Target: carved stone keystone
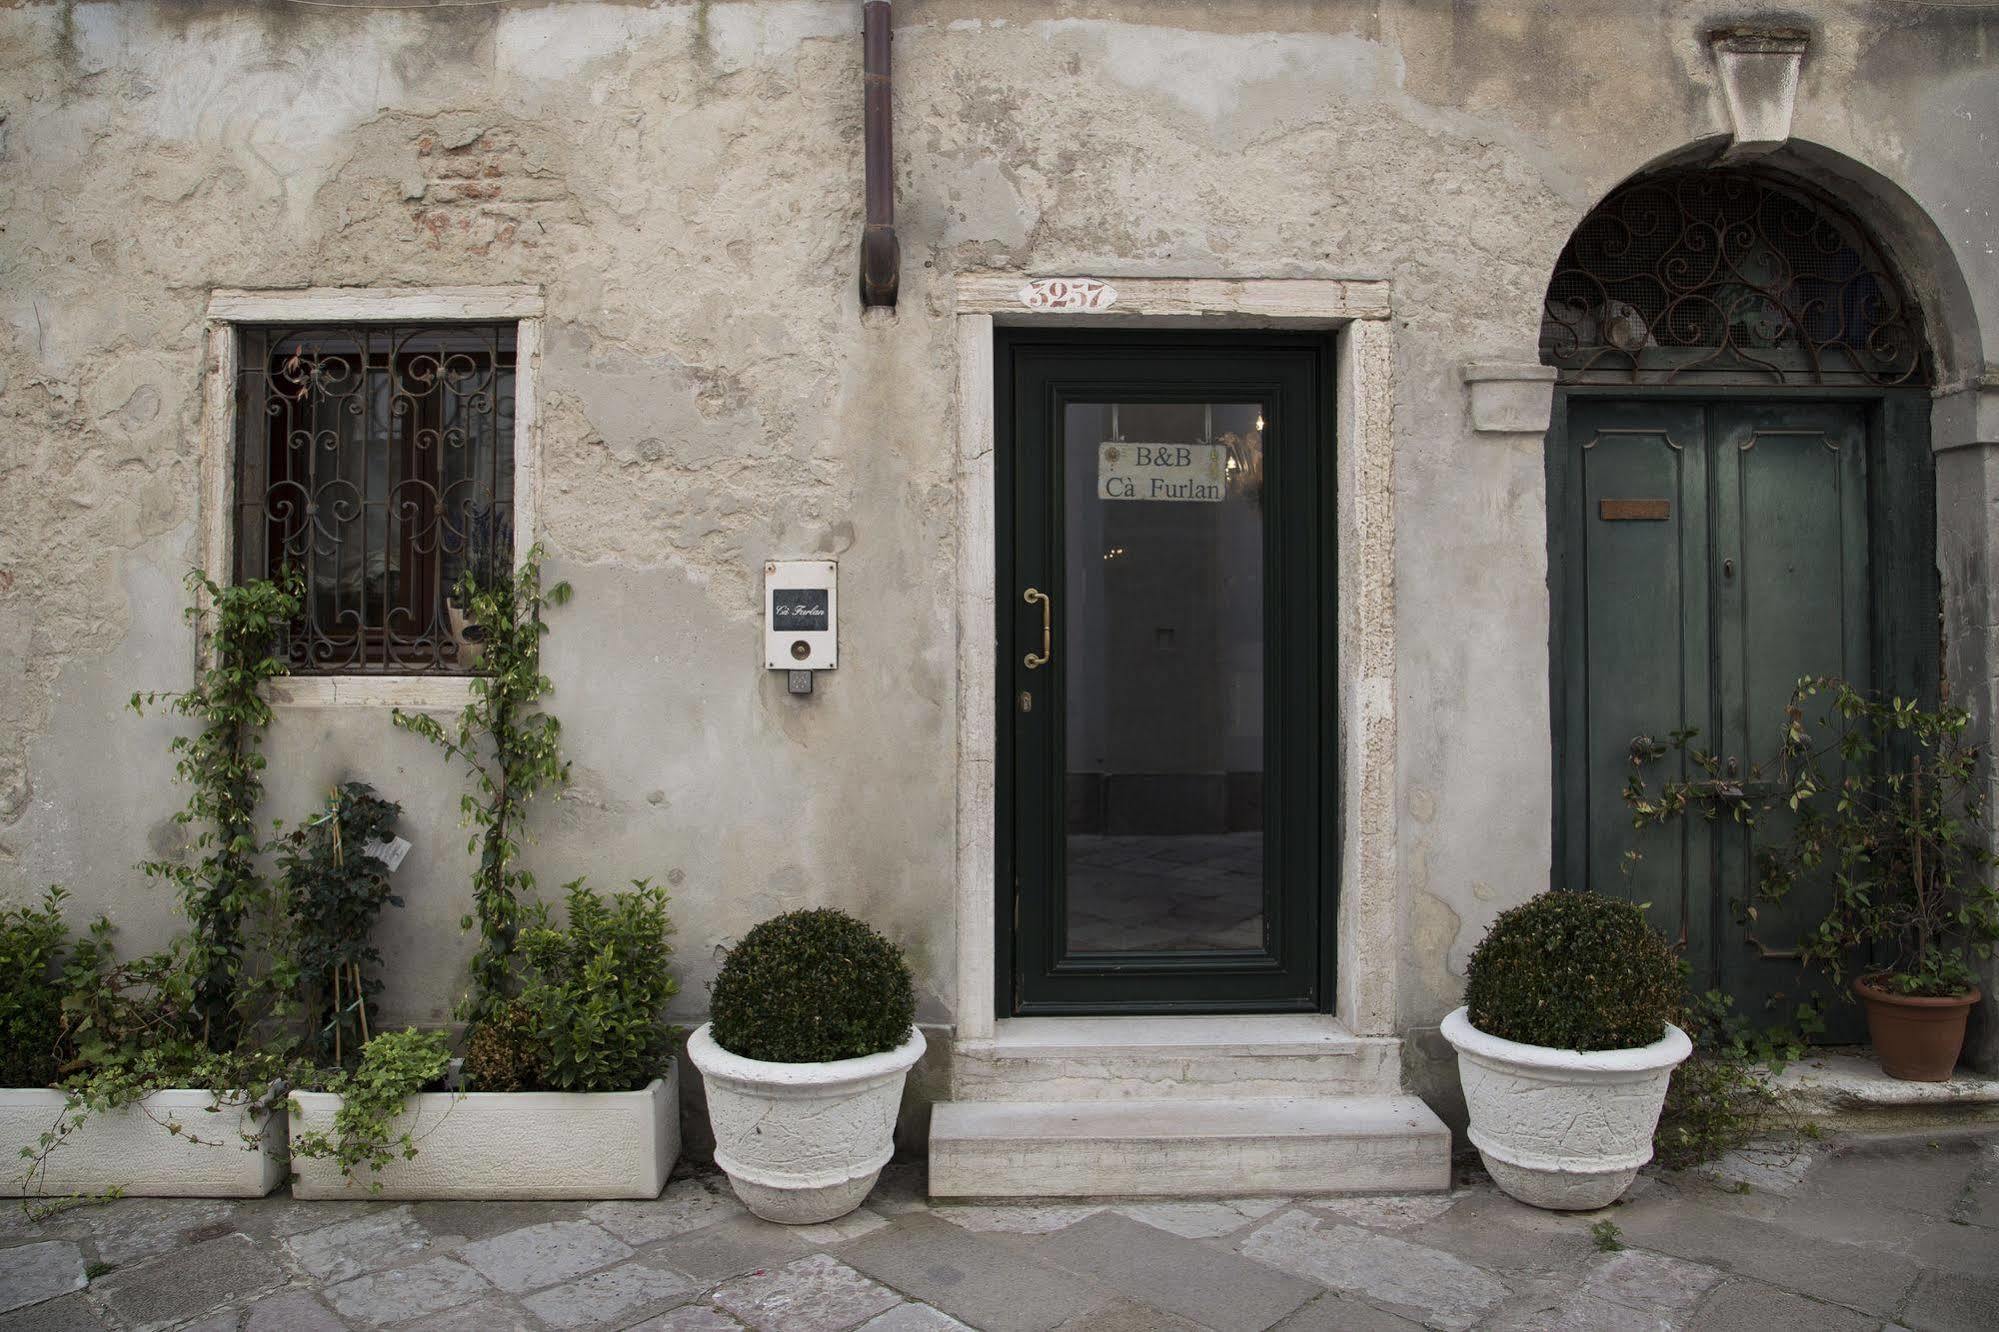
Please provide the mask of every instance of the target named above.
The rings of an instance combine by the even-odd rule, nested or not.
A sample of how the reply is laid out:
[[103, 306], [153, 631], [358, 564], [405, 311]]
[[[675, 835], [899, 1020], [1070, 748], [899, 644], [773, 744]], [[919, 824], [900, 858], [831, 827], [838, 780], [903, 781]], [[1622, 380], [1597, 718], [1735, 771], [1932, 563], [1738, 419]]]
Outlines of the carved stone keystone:
[[1732, 141], [1722, 159], [1734, 160], [1770, 152], [1788, 140], [1803, 59], [1810, 37], [1805, 29], [1737, 26], [1713, 29], [1707, 38], [1716, 63], [1732, 126]]

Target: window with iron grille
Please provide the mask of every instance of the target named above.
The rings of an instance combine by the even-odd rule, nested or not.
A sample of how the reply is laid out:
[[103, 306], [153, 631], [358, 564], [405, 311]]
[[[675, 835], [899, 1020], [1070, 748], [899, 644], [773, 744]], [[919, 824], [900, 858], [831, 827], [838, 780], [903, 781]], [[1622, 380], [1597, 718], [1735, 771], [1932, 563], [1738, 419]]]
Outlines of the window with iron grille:
[[1801, 183], [1734, 169], [1690, 169], [1644, 176], [1613, 191], [1577, 228], [1557, 263], [1544, 308], [1540, 351], [1563, 383], [1926, 385], [1932, 380], [1918, 309], [1870, 235], [1836, 201]]
[[514, 501], [516, 325], [488, 324], [242, 327], [237, 395], [236, 573], [238, 580], [294, 574], [303, 582], [303, 610], [286, 635], [282, 653], [294, 674], [468, 673], [477, 668], [477, 627], [467, 623], [457, 592], [463, 574], [485, 578], [512, 566]]

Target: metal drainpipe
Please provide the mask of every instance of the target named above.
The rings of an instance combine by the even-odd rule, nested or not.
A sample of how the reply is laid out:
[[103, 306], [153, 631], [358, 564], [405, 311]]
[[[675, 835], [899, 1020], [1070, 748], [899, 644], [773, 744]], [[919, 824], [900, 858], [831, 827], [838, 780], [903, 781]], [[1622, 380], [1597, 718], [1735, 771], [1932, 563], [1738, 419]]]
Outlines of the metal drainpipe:
[[890, 62], [891, 28], [891, 0], [863, 0], [865, 183], [866, 217], [860, 252], [860, 293], [863, 307], [895, 307], [899, 282], [899, 246], [894, 227], [894, 199]]

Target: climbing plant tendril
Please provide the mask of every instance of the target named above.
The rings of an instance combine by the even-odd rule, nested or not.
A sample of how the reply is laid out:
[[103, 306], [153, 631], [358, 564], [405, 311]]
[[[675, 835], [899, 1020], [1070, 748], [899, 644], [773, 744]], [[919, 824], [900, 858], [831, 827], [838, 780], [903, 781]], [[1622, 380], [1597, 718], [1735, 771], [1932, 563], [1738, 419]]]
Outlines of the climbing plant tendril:
[[451, 729], [432, 716], [395, 710], [394, 725], [423, 737], [466, 766], [471, 787], [460, 800], [465, 825], [473, 829], [467, 849], [478, 857], [473, 876], [473, 911], [461, 921], [468, 930], [476, 923], [482, 939], [471, 964], [471, 989], [460, 1017], [476, 1024], [496, 1015], [511, 996], [516, 983], [510, 961], [523, 920], [523, 902], [533, 897], [534, 877], [519, 865], [528, 805], [541, 790], [566, 784], [570, 765], [560, 756], [558, 719], [540, 710], [540, 701], [553, 687], [539, 667], [544, 608], [564, 604], [571, 593], [567, 582], [541, 588], [541, 548], [532, 548], [515, 571], [480, 577], [471, 569], [460, 579], [455, 595], [482, 632], [482, 673], [472, 679], [472, 698]]
[[254, 826], [265, 761], [258, 749], [272, 714], [260, 687], [287, 669], [276, 651], [279, 637], [300, 611], [300, 583], [295, 575], [222, 587], [196, 569], [185, 580], [197, 601], [185, 614], [208, 644], [208, 660], [191, 689], [181, 693], [135, 692], [129, 706], [143, 715], [149, 706], [200, 721], [200, 730], [171, 741], [178, 777], [192, 789], [186, 806], [175, 819], [197, 828], [194, 861], [160, 860], [145, 863], [145, 873], [175, 884], [191, 931], [187, 964], [194, 983], [194, 1005], [205, 1043], [217, 1051], [232, 1049], [242, 1033], [241, 992], [245, 978], [245, 919], [268, 904], [269, 888], [255, 861], [262, 846]]

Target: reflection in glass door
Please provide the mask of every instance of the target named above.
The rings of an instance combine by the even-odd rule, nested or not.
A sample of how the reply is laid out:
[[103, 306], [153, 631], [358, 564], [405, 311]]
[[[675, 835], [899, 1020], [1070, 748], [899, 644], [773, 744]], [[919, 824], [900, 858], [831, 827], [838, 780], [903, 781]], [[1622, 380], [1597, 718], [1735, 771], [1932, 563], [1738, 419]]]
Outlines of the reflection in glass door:
[[1296, 1010], [1318, 1008], [1325, 990], [1331, 830], [1330, 587], [1330, 441], [1322, 436], [1330, 377], [1324, 340], [1266, 335], [1054, 338], [1020, 333], [1001, 337], [1003, 519], [1001, 644], [1007, 688], [1000, 797], [1005, 910], [1004, 1012]]
[[1064, 407], [1065, 638], [1070, 647], [1066, 708], [1066, 939], [1072, 952], [1260, 949], [1264, 928], [1262, 407], [1256, 403], [1084, 403]]

